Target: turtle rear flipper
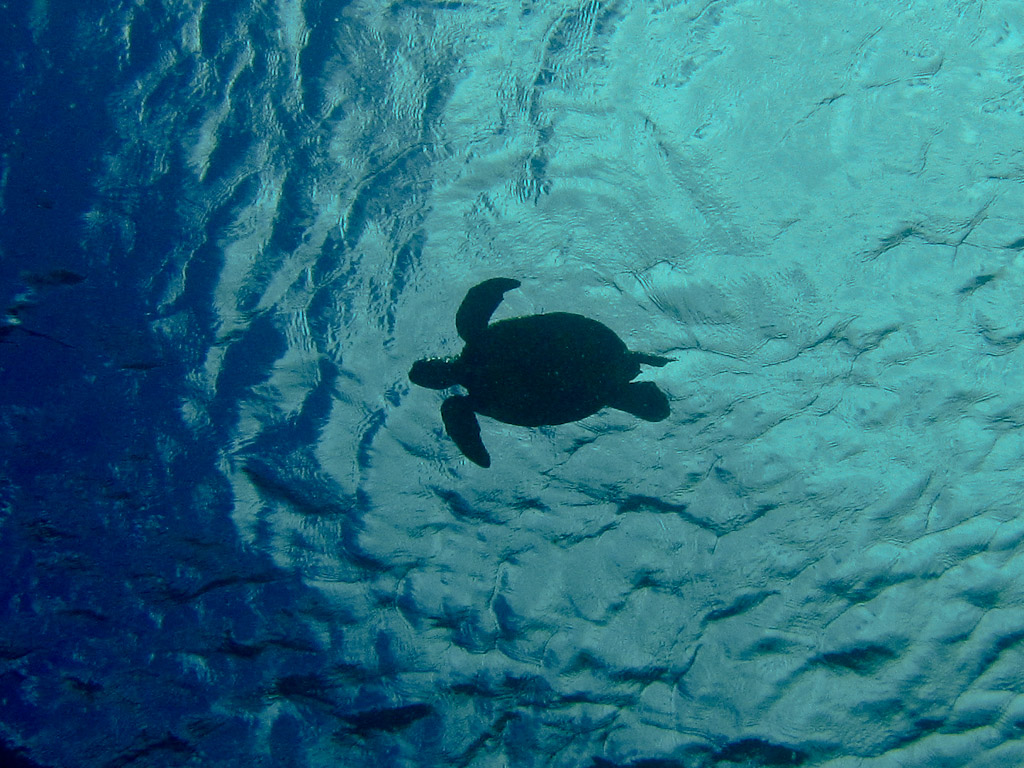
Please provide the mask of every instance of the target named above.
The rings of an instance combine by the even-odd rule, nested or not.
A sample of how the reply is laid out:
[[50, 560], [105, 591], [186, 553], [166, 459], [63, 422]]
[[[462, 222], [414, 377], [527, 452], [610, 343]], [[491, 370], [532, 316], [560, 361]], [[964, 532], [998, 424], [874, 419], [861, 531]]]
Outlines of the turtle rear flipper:
[[480, 436], [480, 428], [476, 415], [471, 406], [469, 397], [463, 396], [454, 396], [446, 399], [442, 404], [441, 409], [442, 419], [448, 434], [462, 452], [469, 460], [482, 467], [486, 468], [490, 466], [490, 458]]
[[504, 293], [521, 285], [520, 281], [508, 278], [493, 278], [479, 284], [468, 291], [460, 306], [456, 316], [456, 328], [461, 338], [468, 342], [486, 330], [491, 316], [502, 300]]
[[646, 381], [625, 384], [619, 391], [609, 398], [607, 406], [624, 411], [644, 420], [654, 422], [663, 420], [668, 417], [670, 410], [667, 396], [652, 382]]

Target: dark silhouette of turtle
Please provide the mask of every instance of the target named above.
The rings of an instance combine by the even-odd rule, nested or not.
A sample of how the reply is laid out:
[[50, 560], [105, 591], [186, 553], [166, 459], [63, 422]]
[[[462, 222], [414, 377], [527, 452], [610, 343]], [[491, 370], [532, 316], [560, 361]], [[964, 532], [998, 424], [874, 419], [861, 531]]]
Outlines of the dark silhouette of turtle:
[[510, 424], [531, 427], [566, 423], [588, 417], [607, 405], [649, 421], [661, 421], [670, 414], [667, 396], [652, 382], [632, 383], [644, 364], [661, 367], [671, 359], [632, 351], [604, 324], [577, 314], [559, 312], [507, 319], [488, 325], [491, 316], [507, 291], [520, 286], [519, 280], [495, 277], [470, 289], [456, 314], [456, 329], [467, 345], [456, 359], [423, 359], [413, 364], [408, 376], [414, 384], [437, 390], [461, 384], [469, 394], [449, 396], [440, 407], [445, 430], [468, 459], [484, 468], [490, 466], [490, 458], [482, 442], [476, 413]]

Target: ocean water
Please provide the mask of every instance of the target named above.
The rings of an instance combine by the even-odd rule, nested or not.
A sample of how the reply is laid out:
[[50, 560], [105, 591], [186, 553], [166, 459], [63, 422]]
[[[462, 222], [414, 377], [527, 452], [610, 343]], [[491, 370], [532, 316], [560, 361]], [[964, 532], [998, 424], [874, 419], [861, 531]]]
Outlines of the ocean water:
[[[0, 761], [3, 766], [400, 766], [658, 768], [992, 768], [1024, 765], [1024, 79], [1024, 7], [1014, 0], [824, 4], [773, 0], [477, 2], [29, 0], [2, 3], [0, 255]], [[453, 316], [468, 287], [497, 275], [521, 280], [494, 317], [571, 310], [605, 322], [632, 348], [674, 359], [642, 375], [669, 394], [672, 416], [652, 424], [609, 409], [576, 423], [530, 430], [481, 419], [492, 468], [469, 464], [442, 430], [439, 392], [412, 387], [406, 375], [414, 359], [459, 352]]]

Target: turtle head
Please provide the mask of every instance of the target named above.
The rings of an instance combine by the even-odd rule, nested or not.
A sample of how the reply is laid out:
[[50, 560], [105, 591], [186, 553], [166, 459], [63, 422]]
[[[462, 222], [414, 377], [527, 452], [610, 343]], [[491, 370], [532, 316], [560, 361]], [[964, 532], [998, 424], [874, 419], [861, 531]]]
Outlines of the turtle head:
[[440, 390], [453, 386], [458, 383], [457, 378], [456, 367], [453, 360], [437, 358], [417, 360], [410, 369], [409, 378], [415, 384], [423, 387]]

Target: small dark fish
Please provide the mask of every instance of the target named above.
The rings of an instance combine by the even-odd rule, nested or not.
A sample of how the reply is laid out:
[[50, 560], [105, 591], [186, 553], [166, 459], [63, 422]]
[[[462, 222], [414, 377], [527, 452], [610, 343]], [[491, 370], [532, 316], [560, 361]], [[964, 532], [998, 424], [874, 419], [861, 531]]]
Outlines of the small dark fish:
[[44, 339], [57, 344], [67, 349], [74, 349], [74, 346], [44, 333], [34, 331], [18, 324], [5, 324], [0, 326], [0, 343], [13, 343], [6, 341], [6, 337], [13, 334], [16, 331], [20, 331], [25, 334], [32, 337]]
[[56, 269], [51, 271], [43, 273], [25, 272], [21, 272], [21, 279], [27, 284], [36, 288], [66, 286], [75, 285], [85, 280], [85, 277], [73, 271], [65, 269]]
[[423, 702], [395, 707], [379, 708], [366, 710], [358, 713], [340, 716], [358, 732], [381, 731], [392, 732], [407, 727], [413, 723], [433, 713], [433, 709]]

